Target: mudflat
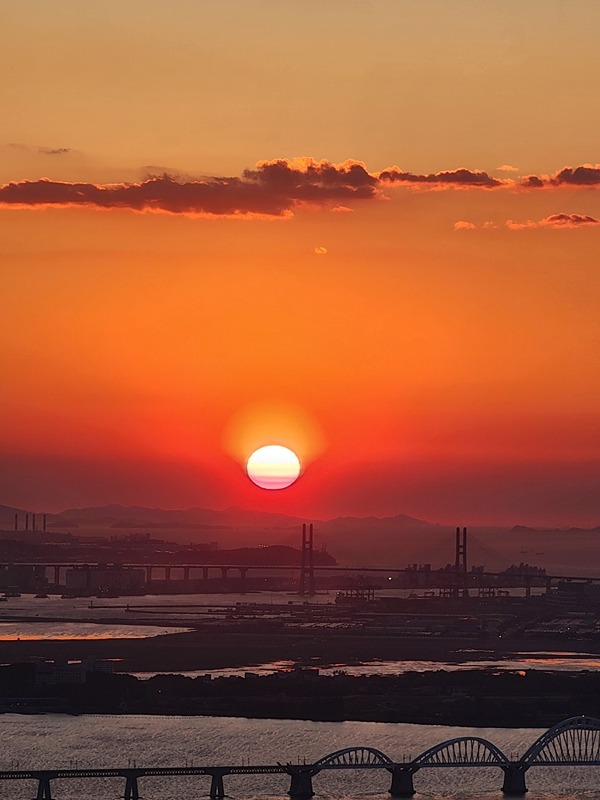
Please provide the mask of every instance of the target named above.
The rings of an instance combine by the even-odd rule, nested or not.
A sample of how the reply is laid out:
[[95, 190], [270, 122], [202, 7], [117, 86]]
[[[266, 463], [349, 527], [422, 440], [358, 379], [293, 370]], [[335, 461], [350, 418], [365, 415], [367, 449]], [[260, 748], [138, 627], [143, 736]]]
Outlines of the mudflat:
[[256, 665], [281, 660], [289, 660], [304, 664], [348, 664], [381, 660], [421, 660], [453, 662], [509, 658], [523, 649], [541, 653], [567, 649], [577, 652], [594, 653], [597, 648], [591, 647], [590, 642], [545, 640], [507, 640], [489, 637], [473, 639], [457, 638], [414, 638], [327, 631], [294, 633], [286, 632], [236, 632], [197, 629], [192, 631], [138, 639], [38, 640], [0, 641], [0, 663], [17, 663], [37, 658], [48, 659], [79, 659], [91, 656], [103, 659], [119, 659], [118, 670], [124, 672], [159, 672], [221, 669]]

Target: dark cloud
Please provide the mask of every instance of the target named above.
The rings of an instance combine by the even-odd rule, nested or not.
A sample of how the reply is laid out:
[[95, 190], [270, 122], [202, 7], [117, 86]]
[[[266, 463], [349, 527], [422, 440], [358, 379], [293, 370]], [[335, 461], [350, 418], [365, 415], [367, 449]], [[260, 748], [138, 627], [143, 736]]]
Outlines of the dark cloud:
[[473, 171], [463, 168], [451, 171], [444, 171], [426, 175], [400, 171], [395, 167], [383, 171], [379, 175], [380, 180], [391, 183], [422, 184], [431, 184], [489, 188], [501, 186], [503, 182], [492, 177], [488, 173], [481, 171]]
[[59, 156], [66, 155], [72, 152], [72, 148], [65, 147], [55, 148], [41, 147], [37, 149], [40, 154], [54, 156]]
[[572, 227], [583, 225], [596, 225], [600, 224], [600, 220], [588, 215], [560, 213], [548, 216], [544, 221], [547, 225], [561, 226], [564, 225]]
[[572, 185], [591, 186], [600, 185], [600, 166], [597, 165], [593, 167], [589, 165], [575, 167], [574, 168], [566, 167], [556, 174], [552, 180], [559, 185], [563, 184]]
[[575, 167], [565, 167], [553, 175], [540, 177], [535, 175], [527, 176], [521, 179], [520, 185], [526, 188], [536, 188], [566, 186], [600, 186], [600, 165], [583, 165]]
[[[370, 173], [362, 162], [349, 160], [338, 164], [306, 158], [292, 160], [282, 159], [259, 162], [254, 169], [246, 169], [241, 176], [196, 178], [168, 173], [146, 175], [140, 182], [102, 184], [51, 180], [47, 178], [31, 181], [24, 180], [0, 186], [0, 205], [25, 208], [82, 206], [103, 209], [122, 209], [208, 216], [252, 216], [287, 217], [301, 204], [317, 205], [335, 210], [346, 209], [353, 200], [370, 200], [382, 197], [393, 186], [421, 186], [433, 190], [453, 188], [490, 189], [499, 188], [555, 188], [559, 186], [593, 186], [600, 182], [600, 167], [583, 166], [574, 168], [566, 167], [552, 177], [531, 175], [520, 180], [497, 180], [484, 171], [462, 169], [426, 174], [404, 172], [395, 166], [378, 173]], [[58, 156], [73, 152], [68, 148], [39, 148], [39, 152]]]
[[60, 147], [56, 148], [44, 146], [33, 146], [16, 142], [9, 142], [7, 146], [13, 149], [33, 152], [44, 155], [57, 156], [66, 155], [75, 152], [71, 147]]
[[0, 188], [0, 204], [24, 207], [49, 206], [62, 207], [83, 206], [104, 209], [127, 209], [137, 211], [159, 211], [174, 213], [227, 215], [244, 214], [263, 214], [280, 217], [292, 204], [288, 198], [270, 196], [258, 183], [243, 182], [238, 179], [218, 179], [181, 183], [167, 176], [148, 179], [136, 184], [116, 184], [100, 185], [89, 183], [72, 183], [53, 181], [46, 179], [8, 184]]
[[[571, 228], [586, 227], [600, 225], [600, 220], [588, 215], [561, 213], [556, 213], [538, 221], [530, 220], [523, 221], [507, 220], [505, 226], [511, 230], [520, 230], [540, 228]], [[498, 224], [493, 221], [487, 221], [480, 223], [474, 223], [470, 221], [460, 220], [454, 223], [454, 231], [460, 231], [483, 230], [498, 229]]]
[[48, 206], [88, 206], [105, 209], [121, 209], [207, 215], [254, 215], [281, 216], [289, 213], [299, 203], [327, 204], [356, 199], [370, 199], [378, 194], [377, 179], [357, 162], [346, 162], [340, 165], [304, 160], [298, 162], [279, 160], [259, 163], [255, 169], [245, 171], [242, 177], [216, 177], [203, 180], [181, 181], [167, 174], [146, 179], [139, 183], [106, 184], [61, 182], [47, 179], [10, 183], [0, 187], [0, 205], [25, 207]]
[[318, 162], [311, 159], [300, 159], [293, 161], [285, 159], [259, 162], [255, 170], [245, 170], [243, 174], [244, 178], [265, 183], [274, 188], [279, 188], [285, 191], [301, 191], [306, 188], [313, 189], [317, 187], [322, 189], [327, 187], [336, 188], [343, 187], [354, 190], [362, 190], [367, 189], [366, 195], [371, 194], [378, 181], [376, 176], [369, 173], [361, 162], [347, 161], [337, 165], [327, 161]]
[[539, 176], [532, 175], [524, 177], [519, 184], [526, 188], [541, 188], [545, 185], [543, 180], [538, 177]]
[[600, 220], [588, 215], [561, 213], [550, 215], [539, 221], [529, 220], [525, 222], [518, 222], [511, 220], [506, 221], [506, 226], [512, 230], [519, 230], [535, 228], [576, 228], [600, 225]]

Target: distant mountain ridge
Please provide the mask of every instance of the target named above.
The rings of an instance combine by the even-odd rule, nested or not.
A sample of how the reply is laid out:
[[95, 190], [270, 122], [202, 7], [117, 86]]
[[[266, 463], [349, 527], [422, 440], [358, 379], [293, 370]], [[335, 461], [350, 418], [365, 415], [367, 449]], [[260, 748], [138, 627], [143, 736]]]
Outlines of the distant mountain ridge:
[[2, 505], [0, 503], [0, 528], [5, 529], [13, 529], [14, 525], [14, 520], [15, 514], [17, 514], [24, 519], [24, 514], [27, 513], [24, 509]]
[[[301, 526], [312, 519], [233, 507], [220, 510], [196, 507], [184, 509], [167, 509], [110, 504], [104, 506], [67, 509], [57, 514], [47, 514], [48, 536], [71, 533], [83, 540], [113, 536], [120, 540], [134, 533], [149, 533], [151, 538], [180, 543], [217, 542], [220, 549], [282, 545], [298, 549], [301, 544]], [[328, 552], [341, 564], [358, 567], [369, 565], [394, 569], [416, 564], [431, 564], [434, 568], [455, 563], [455, 525], [433, 523], [401, 514], [391, 516], [341, 516], [324, 520], [315, 519], [315, 550]], [[469, 526], [469, 565], [482, 565], [494, 572], [524, 561], [544, 568], [551, 574], [591, 575], [590, 570], [600, 575], [600, 526], [593, 528], [575, 527], [565, 528], [517, 525], [513, 528]], [[19, 533], [14, 538], [30, 538], [32, 523], [32, 511], [0, 504], [0, 540], [12, 539], [15, 512], [19, 518]], [[43, 511], [36, 510], [37, 534], [41, 533]], [[29, 534], [24, 531], [25, 513], [29, 513]]]
[[583, 533], [600, 532], [600, 525], [589, 528], [579, 527], [534, 527], [522, 525], [514, 525], [510, 532], [521, 533]]
[[353, 531], [359, 528], [363, 529], [367, 527], [371, 530], [394, 529], [411, 527], [411, 529], [423, 527], [432, 527], [437, 526], [437, 523], [433, 523], [402, 514], [398, 514], [393, 516], [383, 517], [367, 516], [369, 517], [355, 517], [351, 516], [337, 517], [332, 519], [319, 522], [319, 529], [326, 529], [331, 528], [341, 532], [345, 530]]
[[[70, 527], [126, 527], [147, 525], [165, 527], [192, 527], [196, 525], [203, 528], [247, 528], [290, 529], [310, 520], [283, 514], [257, 511], [236, 507], [232, 507], [220, 511], [198, 507], [193, 507], [186, 509], [165, 509], [140, 506], [123, 506], [116, 503], [99, 507], [71, 508], [57, 514], [47, 515], [50, 522], [54, 528], [63, 524]], [[333, 519], [315, 521], [321, 531], [349, 531], [364, 530], [367, 526], [371, 529], [385, 530], [402, 528], [429, 527], [432, 523], [401, 514], [390, 517], [338, 517]]]
[[198, 507], [193, 507], [186, 509], [165, 509], [140, 506], [124, 506], [115, 504], [100, 507], [72, 508], [48, 517], [54, 524], [69, 523], [84, 527], [109, 527], [125, 525], [129, 526], [133, 525], [144, 526], [144, 524], [177, 527], [181, 526], [186, 527], [196, 525], [206, 527], [249, 527], [264, 526], [272, 528], [286, 528], [304, 521], [291, 516], [249, 510], [233, 507], [220, 511]]

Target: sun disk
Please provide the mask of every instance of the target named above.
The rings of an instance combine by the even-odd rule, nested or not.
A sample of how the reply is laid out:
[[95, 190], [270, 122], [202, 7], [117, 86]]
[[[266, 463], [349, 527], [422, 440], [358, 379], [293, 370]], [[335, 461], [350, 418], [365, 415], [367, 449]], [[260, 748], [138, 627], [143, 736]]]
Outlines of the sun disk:
[[301, 467], [299, 458], [293, 451], [286, 447], [278, 445], [266, 445], [252, 453], [247, 462], [246, 468], [248, 476], [259, 487], [270, 490], [286, 488], [295, 482], [299, 476]]

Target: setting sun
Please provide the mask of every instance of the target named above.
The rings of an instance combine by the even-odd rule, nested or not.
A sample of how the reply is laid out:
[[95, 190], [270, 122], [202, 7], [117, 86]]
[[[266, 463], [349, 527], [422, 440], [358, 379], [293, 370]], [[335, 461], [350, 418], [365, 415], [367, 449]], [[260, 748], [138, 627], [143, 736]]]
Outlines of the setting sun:
[[246, 467], [248, 476], [260, 488], [272, 490], [286, 488], [295, 482], [299, 476], [301, 467], [299, 459], [293, 451], [288, 448], [277, 445], [270, 445], [259, 448], [249, 457]]

